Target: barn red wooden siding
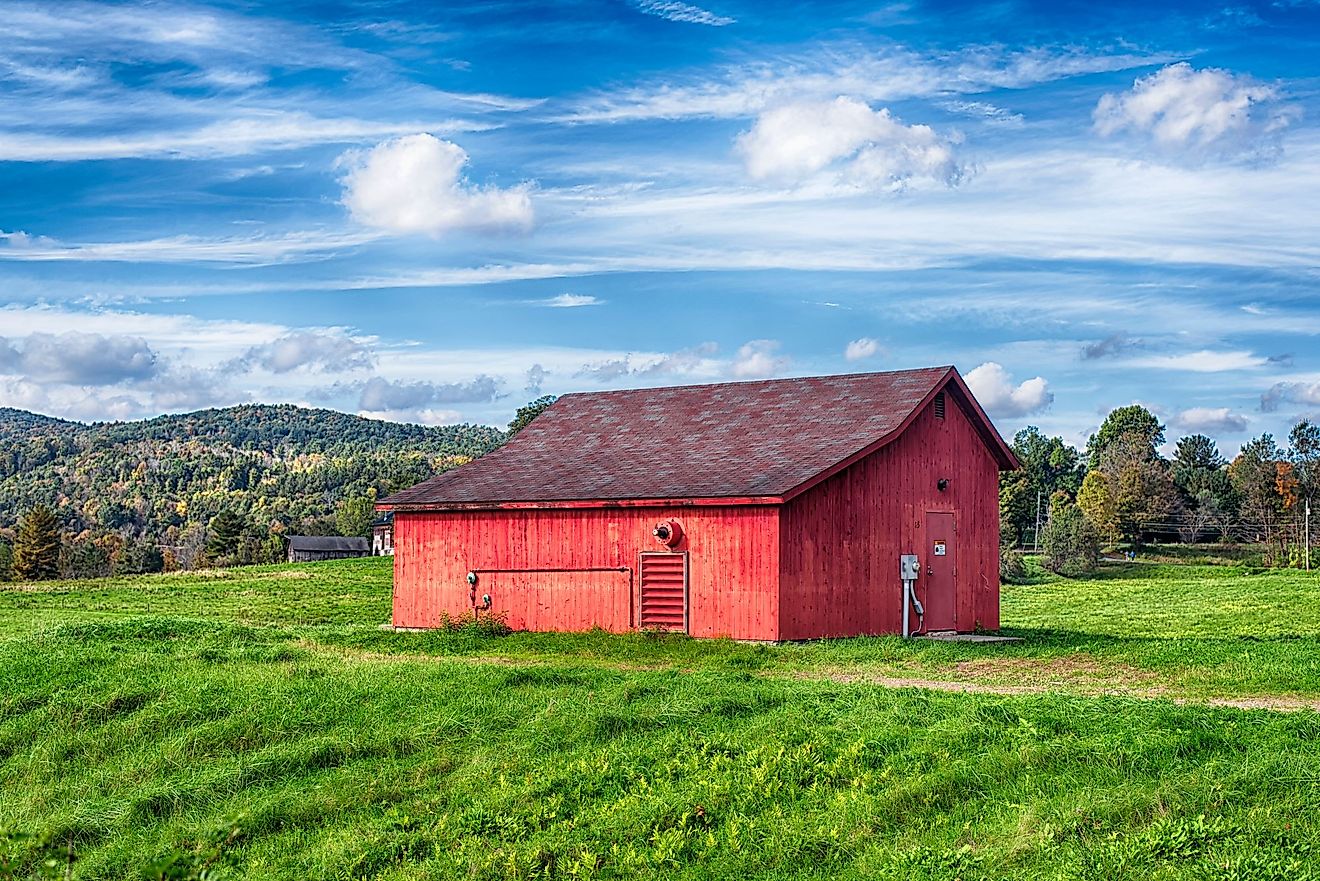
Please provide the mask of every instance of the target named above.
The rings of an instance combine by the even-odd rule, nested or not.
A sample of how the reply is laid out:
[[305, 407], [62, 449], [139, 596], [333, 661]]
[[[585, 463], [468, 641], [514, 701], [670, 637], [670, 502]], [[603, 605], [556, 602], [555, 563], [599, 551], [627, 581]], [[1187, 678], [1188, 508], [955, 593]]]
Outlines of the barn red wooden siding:
[[[435, 627], [444, 613], [455, 616], [472, 614], [472, 591], [465, 576], [477, 570], [476, 596], [491, 595], [492, 611], [505, 613], [514, 629], [581, 630], [597, 627], [619, 633], [636, 628], [636, 571], [639, 553], [662, 549], [651, 533], [657, 522], [671, 517], [683, 523], [684, 537], [678, 550], [688, 552], [688, 631], [692, 636], [778, 639], [778, 508], [766, 505], [716, 507], [527, 509], [422, 513], [396, 512], [394, 625], [404, 627]], [[482, 569], [590, 569], [610, 567], [633, 569], [634, 581], [622, 572], [576, 572], [484, 573]]]

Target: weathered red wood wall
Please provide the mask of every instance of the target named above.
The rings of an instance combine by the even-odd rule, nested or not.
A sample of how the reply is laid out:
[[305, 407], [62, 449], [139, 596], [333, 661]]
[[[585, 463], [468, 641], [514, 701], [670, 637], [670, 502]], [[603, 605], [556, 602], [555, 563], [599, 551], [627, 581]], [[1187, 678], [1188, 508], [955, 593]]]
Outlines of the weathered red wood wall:
[[680, 522], [685, 533], [678, 550], [689, 553], [689, 633], [695, 636], [779, 640], [778, 570], [780, 545], [778, 507], [763, 505], [646, 508], [514, 509], [433, 513], [395, 512], [395, 627], [433, 627], [445, 612], [452, 616], [472, 613], [471, 592], [466, 576], [470, 570], [497, 569], [628, 567], [633, 571], [632, 594], [625, 572], [480, 574], [476, 594], [492, 596], [492, 611], [505, 613], [515, 630], [584, 630], [597, 626], [620, 633], [634, 627], [639, 552], [663, 550], [651, 533], [657, 522], [671, 517]]
[[[999, 624], [998, 547], [999, 543], [998, 464], [960, 405], [954, 392], [948, 391], [945, 419], [937, 419], [930, 403], [898, 439], [783, 505], [780, 528], [781, 552], [780, 639], [793, 639], [901, 632], [901, 583], [897, 575], [901, 553], [918, 553], [924, 575], [933, 537], [925, 535], [927, 511], [953, 511], [956, 524], [956, 630], [997, 629]], [[938, 491], [939, 478], [949, 479], [947, 491]], [[918, 581], [918, 597], [924, 599], [924, 586]]]

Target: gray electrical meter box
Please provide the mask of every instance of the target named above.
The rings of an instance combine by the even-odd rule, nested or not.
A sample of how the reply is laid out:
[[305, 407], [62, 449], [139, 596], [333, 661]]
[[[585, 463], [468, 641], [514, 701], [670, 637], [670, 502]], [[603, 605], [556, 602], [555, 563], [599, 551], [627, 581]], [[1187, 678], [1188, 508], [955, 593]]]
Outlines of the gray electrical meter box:
[[905, 554], [900, 556], [900, 566], [901, 580], [908, 581], [913, 581], [917, 579], [920, 571], [920, 565], [917, 555]]

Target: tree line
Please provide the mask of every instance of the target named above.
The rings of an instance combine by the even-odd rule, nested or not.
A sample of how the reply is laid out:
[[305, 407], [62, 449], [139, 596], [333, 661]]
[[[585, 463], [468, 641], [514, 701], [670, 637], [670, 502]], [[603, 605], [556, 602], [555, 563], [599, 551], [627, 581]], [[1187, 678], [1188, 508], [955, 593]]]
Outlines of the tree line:
[[475, 458], [505, 442], [505, 433], [496, 428], [473, 425], [429, 427], [370, 420], [332, 411], [289, 406], [247, 405], [135, 422], [85, 425], [0, 407], [0, 578], [92, 577], [208, 566], [271, 562], [283, 558], [288, 534], [369, 535], [375, 500]]
[[1198, 433], [1179, 438], [1170, 459], [1161, 454], [1167, 431], [1154, 414], [1138, 404], [1111, 411], [1081, 451], [1030, 426], [1016, 434], [1011, 445], [1023, 464], [1022, 470], [1003, 474], [1000, 486], [1002, 542], [1005, 548], [1041, 550], [1053, 569], [1079, 571], [1094, 567], [1101, 546], [1136, 546], [1147, 541], [1244, 541], [1260, 544], [1266, 565], [1312, 567], [1320, 558], [1320, 548], [1308, 547], [1308, 529], [1313, 540], [1317, 529], [1309, 516], [1320, 493], [1320, 426], [1304, 419], [1293, 426], [1284, 445], [1267, 433], [1248, 442], [1231, 461], [1224, 459], [1212, 438]]

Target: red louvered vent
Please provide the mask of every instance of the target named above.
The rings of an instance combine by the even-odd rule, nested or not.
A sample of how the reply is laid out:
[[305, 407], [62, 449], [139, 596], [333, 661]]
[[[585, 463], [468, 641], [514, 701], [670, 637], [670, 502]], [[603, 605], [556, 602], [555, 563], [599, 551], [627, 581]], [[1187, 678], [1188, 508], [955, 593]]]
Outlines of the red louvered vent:
[[640, 559], [640, 601], [639, 628], [686, 631], [687, 554], [643, 553]]

